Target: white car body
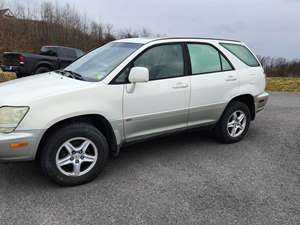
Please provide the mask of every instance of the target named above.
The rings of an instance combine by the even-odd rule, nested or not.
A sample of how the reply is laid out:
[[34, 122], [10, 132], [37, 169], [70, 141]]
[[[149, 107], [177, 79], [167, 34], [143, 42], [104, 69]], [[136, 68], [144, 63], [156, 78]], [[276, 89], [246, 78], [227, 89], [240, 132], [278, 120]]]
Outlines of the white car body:
[[[236, 97], [247, 95], [253, 97], [255, 113], [263, 109], [267, 101], [268, 95], [265, 91], [265, 75], [261, 66], [255, 67], [249, 67], [219, 43], [236, 43], [235, 41], [221, 40], [185, 38], [151, 39], [122, 39], [115, 42], [125, 42], [140, 43], [144, 45], [133, 53], [118, 66], [104, 79], [98, 82], [89, 82], [77, 80], [52, 72], [20, 79], [0, 84], [0, 106], [26, 106], [30, 108], [27, 114], [14, 131], [8, 134], [0, 134], [0, 159], [6, 161], [34, 160], [36, 156], [41, 141], [49, 129], [59, 123], [68, 119], [88, 115], [98, 115], [109, 123], [113, 131], [116, 150], [126, 143], [162, 134], [198, 126], [211, 125], [217, 123], [229, 102]], [[205, 74], [198, 76], [193, 75], [174, 78], [150, 81], [146, 83], [128, 84], [111, 84], [112, 80], [121, 72], [124, 67], [143, 51], [154, 45], [170, 43], [182, 43], [180, 42], [207, 43], [214, 46], [222, 52], [232, 64], [235, 69], [231, 71]], [[7, 146], [12, 143], [16, 143], [23, 140], [30, 144], [22, 149], [14, 150]]]

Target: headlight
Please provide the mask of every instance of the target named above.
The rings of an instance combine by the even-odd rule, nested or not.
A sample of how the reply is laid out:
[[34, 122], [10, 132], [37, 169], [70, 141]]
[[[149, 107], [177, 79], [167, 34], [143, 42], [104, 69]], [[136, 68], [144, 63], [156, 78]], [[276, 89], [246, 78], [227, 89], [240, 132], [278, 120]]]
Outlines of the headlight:
[[0, 133], [9, 133], [14, 131], [25, 116], [29, 109], [29, 107], [16, 107], [6, 106], [4, 107], [0, 107]]

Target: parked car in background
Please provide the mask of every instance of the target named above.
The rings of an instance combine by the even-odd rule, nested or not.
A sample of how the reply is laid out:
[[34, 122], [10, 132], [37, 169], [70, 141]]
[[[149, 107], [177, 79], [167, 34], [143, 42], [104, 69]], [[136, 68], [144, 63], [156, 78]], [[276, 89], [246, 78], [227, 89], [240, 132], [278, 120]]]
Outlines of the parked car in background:
[[64, 68], [66, 67], [77, 59], [85, 54], [83, 51], [78, 49], [59, 46], [43, 46], [38, 54], [28, 53], [8, 52], [4, 52], [2, 58], [2, 63], [1, 67], [3, 71], [14, 72], [17, 74], [17, 77], [22, 77], [30, 75], [42, 73]]
[[10, 161], [39, 160], [43, 172], [54, 181], [62, 185], [75, 185], [87, 182], [95, 178], [103, 169], [109, 154], [118, 155], [120, 148], [127, 144], [170, 133], [203, 126], [211, 126], [219, 140], [224, 143], [235, 143], [242, 140], [246, 135], [251, 122], [255, 119], [258, 112], [264, 109], [269, 95], [265, 91], [266, 82], [264, 70], [258, 60], [245, 44], [239, 41], [187, 38], [145, 39], [138, 38], [114, 41], [90, 52], [65, 69], [5, 83], [0, 85], [0, 100], [0, 161]]

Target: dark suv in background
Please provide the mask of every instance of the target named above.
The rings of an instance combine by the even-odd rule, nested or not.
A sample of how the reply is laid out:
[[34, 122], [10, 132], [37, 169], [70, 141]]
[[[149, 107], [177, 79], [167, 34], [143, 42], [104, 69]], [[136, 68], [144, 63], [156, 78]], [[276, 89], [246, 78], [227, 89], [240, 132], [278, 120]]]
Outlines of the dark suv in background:
[[1, 68], [3, 71], [14, 72], [17, 74], [17, 77], [22, 77], [30, 75], [42, 73], [64, 68], [73, 62], [80, 57], [86, 53], [81, 50], [73, 48], [58, 46], [43, 46], [38, 54], [29, 53], [7, 52], [3, 53], [2, 59], [2, 63]]

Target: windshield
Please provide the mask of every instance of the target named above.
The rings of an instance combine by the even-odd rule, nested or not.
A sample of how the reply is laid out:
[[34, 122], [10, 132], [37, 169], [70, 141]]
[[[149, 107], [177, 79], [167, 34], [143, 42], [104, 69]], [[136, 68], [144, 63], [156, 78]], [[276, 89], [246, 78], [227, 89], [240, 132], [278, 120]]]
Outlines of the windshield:
[[130, 55], [143, 45], [141, 44], [134, 43], [116, 42], [112, 42], [105, 45], [97, 49], [96, 49], [82, 57], [66, 68], [66, 70], [71, 71], [77, 74], [80, 74], [83, 79], [89, 81], [99, 81], [103, 79], [119, 65]]

